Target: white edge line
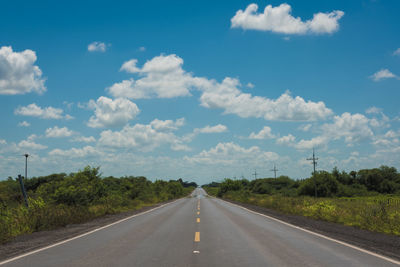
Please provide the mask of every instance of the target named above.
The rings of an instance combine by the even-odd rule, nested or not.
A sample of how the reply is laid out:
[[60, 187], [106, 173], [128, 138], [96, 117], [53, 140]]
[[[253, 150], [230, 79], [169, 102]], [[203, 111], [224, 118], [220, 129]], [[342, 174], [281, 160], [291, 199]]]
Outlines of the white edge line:
[[265, 217], [283, 224], [288, 226], [308, 233], [319, 237], [339, 244], [346, 246], [359, 251], [379, 258], [390, 262], [395, 264], [400, 265], [400, 261], [375, 253], [348, 243], [341, 241], [335, 239], [315, 232], [311, 231], [295, 225], [288, 223], [267, 215], [260, 213], [256, 212], [241, 206], [224, 200], [219, 198], [216, 198], [212, 196], [213, 198], [224, 201], [225, 202], [238, 207], [252, 213]]
[[0, 266], [8, 263], [22, 258], [42, 251], [58, 246], [71, 241], [91, 234], [119, 223], [133, 218], [153, 211], [174, 203], [184, 198], [180, 198], [172, 202], [166, 203], [157, 207], [151, 209], [134, 215], [128, 217], [112, 223], [101, 227], [90, 231], [71, 238], [67, 239], [45, 247], [31, 251], [15, 257], [0, 262]]

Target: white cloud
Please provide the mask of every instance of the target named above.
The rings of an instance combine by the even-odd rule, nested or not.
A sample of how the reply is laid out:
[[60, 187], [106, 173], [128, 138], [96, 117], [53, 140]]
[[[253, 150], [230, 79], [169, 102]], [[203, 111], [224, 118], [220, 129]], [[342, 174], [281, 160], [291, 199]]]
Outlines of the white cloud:
[[23, 122], [18, 123], [18, 126], [23, 127], [29, 127], [30, 125], [30, 123], [26, 121], [21, 121]]
[[118, 131], [114, 131], [108, 130], [104, 131], [100, 134], [99, 145], [112, 148], [127, 148], [129, 149], [134, 148], [146, 152], [151, 151], [160, 146], [167, 144], [169, 144], [172, 150], [189, 150], [189, 148], [185, 145], [182, 142], [173, 132], [175, 130], [183, 124], [183, 120], [179, 119], [174, 122], [168, 120], [166, 121], [161, 121], [157, 119], [147, 125], [139, 124], [132, 126], [128, 125], [124, 126], [122, 130]]
[[49, 107], [42, 108], [38, 106], [34, 103], [33, 103], [26, 106], [19, 107], [13, 112], [17, 115], [29, 116], [38, 117], [44, 119], [61, 119], [63, 118], [68, 119], [73, 118], [69, 115], [63, 115], [63, 110], [59, 108]]
[[370, 127], [372, 120], [361, 114], [351, 114], [346, 112], [339, 116], [334, 116], [333, 122], [324, 124], [320, 127], [321, 135], [315, 137], [309, 140], [305, 140], [303, 139], [297, 142], [295, 137], [291, 134], [277, 139], [277, 144], [285, 145], [293, 147], [299, 150], [305, 150], [323, 146], [326, 146], [329, 142], [343, 138], [345, 143], [349, 146], [353, 146], [355, 144], [368, 139], [372, 140], [374, 137], [374, 133]]
[[399, 79], [398, 78], [398, 76], [394, 74], [387, 69], [382, 69], [378, 71], [369, 77], [371, 78], [371, 79], [377, 82], [384, 79], [395, 78]]
[[190, 90], [197, 90], [201, 91], [200, 101], [202, 106], [208, 108], [219, 108], [224, 109], [224, 114], [235, 114], [241, 117], [252, 117], [263, 118], [267, 120], [306, 121], [310, 121], [324, 119], [332, 114], [331, 110], [327, 108], [323, 102], [318, 102], [306, 101], [302, 98], [298, 96], [293, 98], [288, 91], [275, 100], [244, 93], [238, 89], [241, 85], [238, 79], [231, 78], [227, 77], [220, 83], [214, 80], [200, 77], [196, 77], [182, 69], [183, 59], [173, 54], [166, 56], [162, 55], [154, 58], [146, 62], [142, 68], [137, 67], [137, 60], [133, 59], [126, 62], [122, 65], [121, 70], [137, 74], [141, 76], [138, 80], [131, 79], [116, 83], [108, 89], [109, 93], [115, 97], [125, 97], [134, 99], [147, 98], [169, 98], [190, 95]]
[[135, 99], [158, 97], [156, 98], [170, 98], [190, 95], [189, 89], [196, 83], [196, 78], [193, 78], [191, 74], [187, 73], [182, 69], [183, 59], [174, 54], [166, 56], [162, 55], [155, 57], [147, 62], [140, 68], [136, 66], [138, 60], [134, 59], [125, 62], [120, 69], [131, 73], [135, 73], [141, 76], [138, 80], [131, 79], [116, 83], [109, 88], [108, 89], [109, 93], [115, 97], [125, 97]]
[[146, 51], [146, 47], [142, 46], [137, 49], [141, 52], [142, 52]]
[[271, 128], [267, 126], [264, 127], [264, 128], [257, 133], [252, 132], [249, 136], [250, 139], [260, 139], [258, 140], [266, 139], [270, 139], [275, 138], [275, 136], [272, 132]]
[[307, 132], [311, 129], [312, 125], [313, 124], [305, 124], [301, 125], [297, 128], [302, 131]]
[[175, 121], [171, 120], [163, 120], [155, 119], [150, 123], [151, 127], [157, 131], [172, 131], [176, 130], [180, 127], [184, 125], [185, 121], [184, 118], [180, 118]]
[[396, 49], [393, 53], [393, 55], [400, 55], [400, 48]]
[[379, 114], [383, 111], [382, 110], [381, 108], [374, 107], [376, 106], [373, 106], [371, 107], [366, 110], [367, 115], [368, 114]]
[[129, 73], [136, 73], [140, 71], [140, 69], [136, 66], [137, 62], [137, 59], [131, 59], [131, 60], [124, 62], [120, 69], [120, 71], [125, 71]]
[[318, 136], [308, 140], [301, 140], [296, 144], [292, 145], [297, 149], [302, 150], [308, 150], [310, 149], [319, 147], [326, 144], [328, 141], [326, 136]]
[[6, 140], [2, 139], [0, 139], [0, 144], [7, 144]]
[[291, 134], [287, 134], [289, 135], [283, 136], [281, 137], [276, 140], [276, 143], [282, 145], [292, 145], [295, 141], [295, 137]]
[[237, 79], [225, 78], [221, 84], [214, 84], [214, 88], [206, 90], [200, 97], [201, 105], [208, 108], [223, 108], [225, 114], [235, 114], [244, 118], [250, 117], [263, 118], [266, 120], [293, 121], [311, 121], [324, 119], [332, 114], [331, 110], [327, 108], [323, 102], [318, 102], [306, 101], [302, 98], [298, 96], [293, 98], [288, 91], [281, 95], [278, 99], [274, 100], [241, 92], [237, 87], [241, 85]]
[[304, 21], [299, 17], [296, 18], [291, 15], [291, 6], [285, 3], [273, 8], [271, 5], [266, 6], [263, 13], [258, 13], [258, 4], [250, 4], [244, 11], [239, 9], [231, 20], [231, 28], [239, 28], [251, 30], [270, 31], [277, 33], [288, 34], [309, 34], [311, 33], [316, 34], [333, 33], [339, 30], [339, 24], [338, 22], [344, 14], [344, 12], [339, 10], [333, 11], [329, 13], [321, 13], [321, 12], [314, 14], [311, 20]]
[[77, 142], [82, 142], [87, 143], [94, 142], [97, 140], [92, 136], [87, 137], [83, 136], [78, 136], [80, 137], [76, 137], [70, 141]]
[[4, 46], [0, 48], [0, 94], [7, 95], [26, 94], [24, 93], [35, 92], [41, 94], [46, 91], [45, 80], [42, 76], [42, 72], [38, 66], [34, 65], [37, 59], [36, 54], [34, 51], [28, 49], [21, 52], [13, 52], [12, 47]]
[[271, 161], [276, 161], [280, 157], [274, 152], [267, 152], [261, 151], [260, 147], [254, 146], [248, 148], [244, 148], [232, 142], [227, 143], [220, 143], [216, 145], [217, 146], [208, 150], [204, 150], [198, 154], [191, 157], [187, 156], [183, 158], [190, 163], [204, 164], [219, 165], [244, 166], [247, 168], [250, 166], [255, 166], [259, 165], [264, 164]]
[[103, 154], [95, 148], [91, 146], [86, 146], [82, 148], [72, 148], [67, 150], [55, 149], [54, 149], [48, 153], [51, 156], [56, 156], [70, 158], [81, 158], [91, 156], [99, 156]]
[[88, 45], [88, 51], [91, 52], [105, 52], [107, 48], [107, 45], [105, 43], [101, 42], [99, 42], [95, 41]]
[[66, 127], [58, 128], [60, 127], [54, 126], [56, 127], [46, 129], [45, 134], [46, 137], [51, 138], [56, 138], [67, 137], [71, 136], [74, 132], [70, 130]]
[[196, 133], [220, 133], [225, 132], [229, 129], [224, 125], [220, 124], [214, 126], [210, 126], [208, 125], [202, 128], [197, 128], [193, 131]]
[[350, 144], [366, 139], [373, 137], [373, 133], [369, 125], [370, 120], [362, 114], [351, 114], [346, 112], [339, 116], [335, 116], [333, 124], [325, 124], [321, 127], [325, 135], [332, 139], [336, 140], [343, 137], [346, 143]]
[[22, 149], [40, 150], [46, 149], [47, 147], [47, 146], [35, 143], [34, 141], [28, 140], [21, 140], [23, 141], [19, 142], [18, 147]]
[[253, 83], [249, 82], [249, 84], [248, 82], [246, 86], [249, 88], [254, 88], [255, 86]]
[[94, 116], [90, 117], [89, 121], [87, 124], [88, 126], [93, 128], [110, 127], [116, 127], [125, 125], [129, 121], [133, 119], [138, 115], [140, 111], [136, 104], [127, 99], [121, 98], [113, 99], [102, 96], [97, 99], [96, 103], [94, 100], [90, 100], [88, 105], [90, 109], [94, 109]]

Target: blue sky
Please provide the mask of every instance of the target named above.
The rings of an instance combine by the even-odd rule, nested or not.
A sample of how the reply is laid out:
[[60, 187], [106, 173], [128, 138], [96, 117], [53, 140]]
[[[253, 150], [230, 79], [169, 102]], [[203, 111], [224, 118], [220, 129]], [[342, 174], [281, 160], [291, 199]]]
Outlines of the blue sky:
[[331, 170], [334, 166], [347, 171], [386, 165], [400, 168], [400, 114], [398, 106], [400, 79], [400, 37], [398, 33], [400, 5], [398, 1], [361, 0], [357, 1], [219, 1], [112, 1], [55, 1], [15, 1], [3, 3], [0, 22], [0, 107], [2, 126], [0, 132], [0, 180], [23, 172], [23, 153], [31, 153], [29, 177], [58, 172], [73, 172], [87, 165], [100, 166], [104, 175], [142, 175], [152, 178], [173, 179], [181, 177], [201, 183], [228, 177], [250, 177], [256, 168], [261, 177], [273, 176], [271, 169], [276, 163], [280, 174], [296, 178], [308, 177], [313, 167], [306, 159], [315, 147], [319, 159], [318, 170]]

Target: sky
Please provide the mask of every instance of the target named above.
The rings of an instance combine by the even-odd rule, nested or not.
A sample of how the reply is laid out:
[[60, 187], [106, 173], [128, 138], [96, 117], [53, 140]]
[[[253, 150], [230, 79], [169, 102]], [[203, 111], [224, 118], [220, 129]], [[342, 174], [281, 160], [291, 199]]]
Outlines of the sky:
[[2, 2], [0, 21], [0, 180], [24, 173], [24, 154], [28, 153], [28, 177], [75, 172], [87, 165], [99, 166], [103, 176], [145, 176], [151, 179], [184, 179], [203, 184], [227, 178], [247, 178], [272, 177], [274, 164], [279, 170], [277, 174], [299, 179], [309, 177], [312, 171], [311, 157], [314, 149], [318, 161], [317, 170], [332, 170], [335, 166], [340, 170], [350, 171], [387, 165], [400, 168], [400, 68], [399, 1], [364, 0], [342, 1], [175, 1], [16, 1]]

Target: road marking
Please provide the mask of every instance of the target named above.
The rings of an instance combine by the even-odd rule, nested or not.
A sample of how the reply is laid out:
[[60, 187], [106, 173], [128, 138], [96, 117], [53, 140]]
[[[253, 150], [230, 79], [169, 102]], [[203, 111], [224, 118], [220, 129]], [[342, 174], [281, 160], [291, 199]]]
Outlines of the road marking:
[[195, 254], [199, 254], [201, 252], [196, 250], [192, 252]]
[[200, 223], [200, 218], [197, 218], [197, 223]]
[[21, 255], [8, 259], [4, 261], [0, 262], [0, 266], [5, 264], [22, 258], [42, 251], [55, 247], [74, 240], [96, 232], [109, 227], [125, 221], [133, 218], [138, 216], [146, 214], [163, 207], [174, 203], [184, 198], [180, 198], [172, 202], [167, 203], [162, 205], [143, 212], [133, 215], [115, 222], [101, 227], [90, 231], [71, 238], [65, 240], [45, 247], [31, 251]]
[[198, 207], [198, 210], [200, 210], [200, 207]]
[[200, 211], [197, 211], [197, 215], [200, 215]]
[[195, 232], [195, 236], [194, 241], [196, 242], [200, 242], [200, 232]]
[[395, 264], [400, 265], [400, 261], [375, 253], [348, 243], [339, 240], [317, 233], [311, 231], [300, 227], [280, 220], [270, 216], [260, 213], [251, 210], [236, 204], [220, 199], [218, 199], [227, 203], [238, 207], [249, 212], [265, 217], [293, 228], [300, 230], [305, 232], [319, 237], [345, 246], [352, 248], [359, 251], [379, 258]]

